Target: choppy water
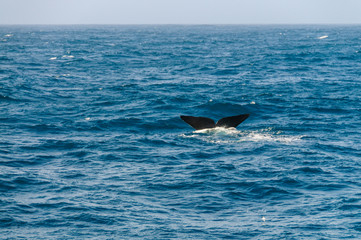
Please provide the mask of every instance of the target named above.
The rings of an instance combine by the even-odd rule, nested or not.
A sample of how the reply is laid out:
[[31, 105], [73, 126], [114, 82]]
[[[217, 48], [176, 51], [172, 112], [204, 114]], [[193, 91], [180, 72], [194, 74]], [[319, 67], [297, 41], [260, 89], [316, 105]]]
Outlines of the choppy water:
[[[0, 238], [9, 239], [361, 239], [361, 116], [361, 26], [0, 26]], [[250, 112], [250, 117], [236, 129], [219, 129], [195, 131], [178, 117], [182, 114], [209, 117], [215, 119]]]

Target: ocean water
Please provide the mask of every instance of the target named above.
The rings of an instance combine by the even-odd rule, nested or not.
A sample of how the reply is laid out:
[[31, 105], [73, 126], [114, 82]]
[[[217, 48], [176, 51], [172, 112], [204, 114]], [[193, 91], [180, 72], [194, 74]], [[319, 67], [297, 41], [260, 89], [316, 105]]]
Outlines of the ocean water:
[[[236, 26], [158, 26], [0, 26], [0, 239], [361, 239], [361, 25]], [[235, 129], [218, 128], [196, 131], [180, 119], [180, 115], [204, 116], [215, 119], [249, 112], [250, 117]]]

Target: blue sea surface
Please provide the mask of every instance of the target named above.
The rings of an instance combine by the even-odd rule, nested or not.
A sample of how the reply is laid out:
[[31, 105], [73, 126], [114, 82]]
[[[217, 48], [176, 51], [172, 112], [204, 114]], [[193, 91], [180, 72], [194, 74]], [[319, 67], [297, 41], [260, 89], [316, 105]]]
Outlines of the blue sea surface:
[[[184, 26], [180, 25], [90, 26], [4, 26], [0, 27], [0, 239], [361, 239], [361, 26], [357, 25], [271, 25], [267, 26], [227, 25]], [[246, 113], [251, 116], [236, 128], [221, 128], [196, 131], [180, 119], [180, 115], [202, 116], [216, 119]]]

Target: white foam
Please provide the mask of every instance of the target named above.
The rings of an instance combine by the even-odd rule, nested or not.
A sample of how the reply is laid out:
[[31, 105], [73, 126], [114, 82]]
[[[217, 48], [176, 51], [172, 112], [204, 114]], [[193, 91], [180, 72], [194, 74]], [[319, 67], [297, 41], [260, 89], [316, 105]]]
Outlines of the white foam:
[[319, 39], [323, 39], [328, 38], [328, 35], [325, 35], [318, 38]]
[[74, 56], [72, 55], [63, 55], [62, 58], [74, 58]]
[[12, 34], [6, 34], [5, 37], [12, 37], [14, 35]]
[[261, 142], [273, 142], [290, 143], [301, 140], [302, 137], [305, 137], [303, 136], [295, 136], [279, 135], [276, 133], [265, 133], [251, 132], [251, 133], [244, 137], [246, 141]]
[[58, 58], [56, 57], [52, 57], [48, 60], [56, 60]]
[[229, 134], [227, 135], [234, 133], [238, 133], [239, 131], [234, 128], [214, 127], [216, 128], [209, 128], [200, 130], [196, 130], [193, 132], [198, 133], [215, 134]]
[[182, 134], [181, 137], [188, 138], [195, 138], [206, 142], [213, 143], [228, 143], [251, 142], [277, 142], [287, 144], [293, 143], [301, 140], [305, 136], [294, 136], [284, 135], [279, 131], [274, 131], [270, 128], [252, 131], [240, 131], [235, 128], [229, 128], [217, 127], [217, 128], [197, 130], [192, 133], [194, 134]]

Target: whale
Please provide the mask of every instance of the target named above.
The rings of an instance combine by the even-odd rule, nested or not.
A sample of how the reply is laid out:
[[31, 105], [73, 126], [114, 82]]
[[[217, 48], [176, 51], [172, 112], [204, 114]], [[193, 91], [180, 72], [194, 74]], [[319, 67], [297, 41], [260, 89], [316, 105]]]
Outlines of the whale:
[[230, 128], [236, 128], [237, 126], [248, 118], [250, 114], [243, 114], [239, 115], [222, 118], [215, 123], [212, 119], [205, 117], [200, 117], [181, 115], [180, 117], [181, 119], [195, 129], [198, 130], [213, 128], [219, 127]]

